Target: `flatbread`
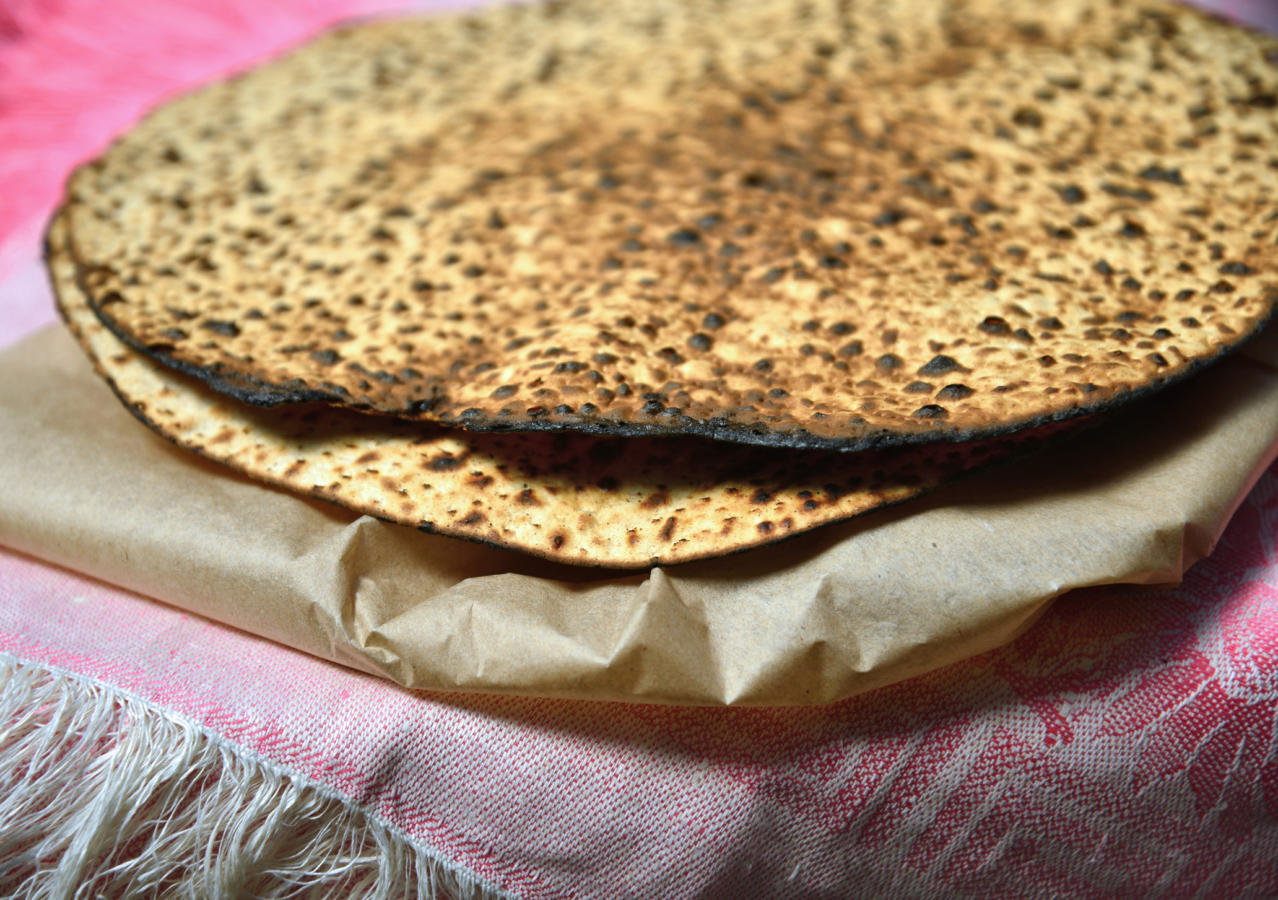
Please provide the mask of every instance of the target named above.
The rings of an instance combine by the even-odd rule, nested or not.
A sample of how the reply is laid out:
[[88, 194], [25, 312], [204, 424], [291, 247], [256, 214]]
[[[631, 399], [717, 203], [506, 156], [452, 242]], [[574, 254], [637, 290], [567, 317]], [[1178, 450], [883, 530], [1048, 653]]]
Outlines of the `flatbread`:
[[1174, 381], [1255, 333], [1278, 302], [1277, 42], [1185, 9], [1151, 2], [965, 0], [707, 2], [572, 0], [437, 19], [362, 25], [339, 31], [241, 78], [205, 89], [162, 108], [71, 179], [66, 208], [77, 279], [99, 317], [129, 346], [251, 404], [318, 401], [482, 430], [565, 430], [608, 435], [692, 435], [783, 446], [845, 449], [996, 434], [1113, 406]]
[[752, 548], [917, 496], [962, 473], [1028, 450], [1047, 437], [1044, 432], [978, 443], [861, 454], [783, 450], [718, 444], [695, 438], [600, 439], [568, 434], [482, 434], [442, 428], [426, 423], [364, 415], [316, 404], [260, 409], [241, 404], [124, 347], [97, 319], [76, 286], [60, 220], [49, 231], [48, 259], [62, 315], [98, 370], [133, 414], [171, 442], [269, 484], [321, 498], [387, 520], [574, 564], [627, 568], [680, 562]]

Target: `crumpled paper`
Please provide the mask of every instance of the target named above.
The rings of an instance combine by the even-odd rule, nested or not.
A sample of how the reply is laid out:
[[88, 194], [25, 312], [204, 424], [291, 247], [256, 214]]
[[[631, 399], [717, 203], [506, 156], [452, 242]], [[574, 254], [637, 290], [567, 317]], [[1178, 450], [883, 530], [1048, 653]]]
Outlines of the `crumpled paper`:
[[1278, 334], [1275, 330], [1184, 384], [1121, 410], [1107, 423], [1033, 457], [966, 479], [927, 498], [731, 557], [623, 575], [561, 565], [393, 525], [254, 483], [169, 445], [133, 419], [98, 378], [70, 337], [54, 327], [0, 353], [0, 543], [313, 654], [417, 688], [653, 702], [773, 705], [825, 703], [939, 667], [1008, 642], [1045, 610], [1052, 598], [1074, 587], [1119, 583], [1174, 583], [1190, 564], [1208, 554], [1233, 510], [1278, 451]]

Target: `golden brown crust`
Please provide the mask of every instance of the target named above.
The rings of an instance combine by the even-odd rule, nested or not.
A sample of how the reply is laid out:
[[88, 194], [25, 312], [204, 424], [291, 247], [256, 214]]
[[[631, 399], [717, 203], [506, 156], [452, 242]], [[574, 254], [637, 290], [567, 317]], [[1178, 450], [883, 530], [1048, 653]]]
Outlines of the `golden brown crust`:
[[1174, 380], [1254, 333], [1278, 303], [1276, 42], [1177, 8], [1152, 3], [1062, 0], [1049, 4], [938, 0], [877, 4], [767, 0], [721, 3], [579, 1], [345, 30], [240, 79], [166, 106], [72, 179], [67, 211], [79, 281], [96, 313], [130, 346], [249, 402], [321, 401], [485, 430], [567, 429], [604, 434], [696, 434], [759, 443], [845, 449], [997, 433], [1113, 405]]
[[313, 404], [261, 409], [241, 405], [123, 346], [96, 318], [76, 286], [60, 219], [49, 232], [48, 259], [61, 311], [79, 342], [128, 409], [143, 422], [176, 444], [259, 480], [398, 523], [574, 564], [626, 568], [682, 562], [753, 548], [917, 496], [966, 471], [993, 463], [1036, 446], [1040, 434], [975, 444], [855, 454], [716, 445], [697, 439], [597, 439], [569, 434], [474, 434], [411, 421], [369, 416]]

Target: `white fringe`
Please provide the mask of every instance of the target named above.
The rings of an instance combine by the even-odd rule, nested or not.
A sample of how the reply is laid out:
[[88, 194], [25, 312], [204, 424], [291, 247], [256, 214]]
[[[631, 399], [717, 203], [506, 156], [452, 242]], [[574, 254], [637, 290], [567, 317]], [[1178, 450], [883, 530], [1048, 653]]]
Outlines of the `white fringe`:
[[266, 897], [470, 898], [484, 900], [506, 897], [323, 785], [286, 770], [192, 722], [104, 683], [0, 653], [0, 896], [40, 898], [172, 897], [177, 898]]

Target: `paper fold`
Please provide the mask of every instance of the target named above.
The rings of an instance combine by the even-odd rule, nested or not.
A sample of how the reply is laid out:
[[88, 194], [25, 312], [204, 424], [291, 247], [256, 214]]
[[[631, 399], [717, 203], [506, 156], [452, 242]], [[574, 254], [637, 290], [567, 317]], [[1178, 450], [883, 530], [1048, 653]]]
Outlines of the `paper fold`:
[[129, 416], [64, 333], [52, 328], [0, 354], [0, 543], [351, 667], [383, 675], [409, 687], [679, 703], [799, 704], [828, 702], [989, 650], [1019, 634], [1058, 594], [1075, 587], [1116, 583], [1170, 584], [1212, 547], [1237, 503], [1278, 451], [1278, 338], [1271, 334], [1180, 387], [1120, 411], [1113, 421], [1035, 457], [966, 480], [921, 500], [736, 556], [630, 574], [575, 568], [406, 529], [253, 483], [168, 445]]

